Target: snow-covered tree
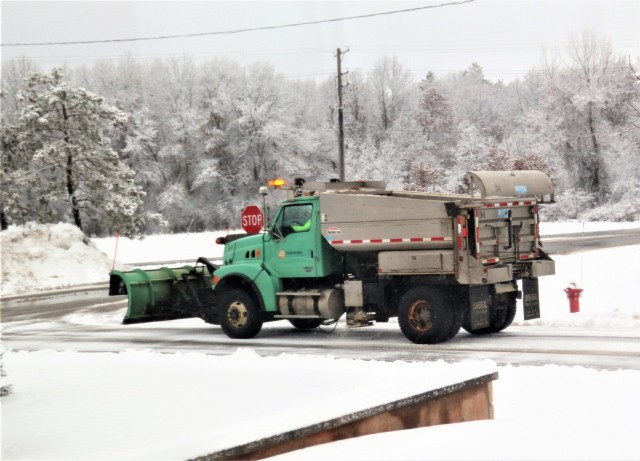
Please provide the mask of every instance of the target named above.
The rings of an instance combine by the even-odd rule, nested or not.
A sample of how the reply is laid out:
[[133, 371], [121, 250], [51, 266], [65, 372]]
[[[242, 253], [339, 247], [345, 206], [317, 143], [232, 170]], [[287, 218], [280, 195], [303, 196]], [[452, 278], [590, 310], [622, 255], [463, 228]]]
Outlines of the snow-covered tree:
[[446, 98], [441, 92], [434, 88], [428, 88], [422, 95], [416, 118], [419, 124], [423, 129], [423, 134], [431, 141], [437, 142], [440, 138], [444, 138], [452, 133], [454, 125], [454, 119], [451, 107]]
[[372, 111], [372, 120], [376, 126], [379, 140], [384, 136], [384, 132], [390, 129], [403, 112], [412, 110], [412, 93], [415, 89], [412, 76], [396, 57], [384, 57], [375, 62], [370, 78], [370, 89], [375, 106]]
[[21, 89], [24, 78], [29, 74], [38, 71], [36, 64], [24, 56], [16, 59], [6, 60], [2, 60], [1, 84], [2, 108], [2, 114], [8, 123], [15, 123], [19, 117], [20, 111], [20, 103], [17, 99], [18, 91]]
[[423, 161], [417, 161], [412, 164], [410, 168], [405, 181], [404, 190], [427, 192], [441, 192], [441, 184], [444, 178], [444, 174], [443, 170], [434, 167]]
[[[343, 97], [344, 110], [345, 138], [363, 139], [368, 134], [368, 126], [372, 117], [372, 107], [371, 94], [368, 89], [368, 82], [366, 76], [361, 72], [357, 70], [349, 73], [349, 82]], [[330, 88], [331, 93], [325, 96], [327, 100], [333, 101], [337, 91], [334, 80], [332, 78]], [[335, 104], [337, 108], [337, 100]], [[335, 118], [337, 121], [337, 114]]]
[[458, 120], [472, 124], [483, 131], [497, 122], [502, 122], [502, 104], [505, 90], [502, 84], [493, 84], [485, 79], [482, 67], [474, 62], [467, 70], [451, 75], [443, 84], [443, 90], [449, 104], [455, 108], [454, 112]]
[[608, 188], [607, 172], [603, 157], [604, 131], [600, 129], [602, 120], [600, 110], [606, 98], [604, 85], [609, 78], [612, 56], [610, 46], [605, 43], [596, 43], [594, 35], [583, 35], [582, 39], [573, 38], [571, 52], [572, 64], [564, 69], [551, 65], [544, 69], [546, 77], [539, 100], [546, 120], [551, 123], [549, 128], [559, 127], [561, 136], [556, 138], [557, 150], [564, 155], [565, 167], [574, 171], [575, 185], [595, 194], [601, 199], [605, 198]]
[[429, 158], [431, 162], [439, 165], [444, 168], [450, 168], [453, 164], [452, 151], [455, 147], [458, 135], [455, 117], [452, 109], [444, 94], [438, 89], [433, 86], [435, 76], [429, 74], [422, 85], [423, 91], [418, 109], [415, 116], [417, 122], [422, 129], [422, 137], [421, 142], [424, 156]]
[[466, 172], [474, 170], [485, 170], [489, 168], [489, 157], [492, 151], [494, 144], [490, 138], [482, 133], [475, 125], [468, 122], [461, 122], [458, 127], [459, 137], [453, 155], [455, 162], [451, 168], [449, 177], [452, 181], [449, 185], [449, 189], [456, 189], [466, 176]]
[[[381, 57], [371, 72], [352, 71], [343, 97], [347, 179], [385, 179], [390, 187], [406, 187], [412, 168], [418, 175], [421, 163], [443, 173], [442, 191], [468, 190], [461, 182], [467, 171], [477, 169], [541, 169], [553, 176], [560, 201], [582, 196], [575, 206], [616, 205], [613, 220], [640, 216], [640, 148], [640, 84], [626, 61], [589, 35], [575, 39], [567, 61], [535, 67], [522, 79], [507, 84], [486, 80], [481, 66], [475, 62], [466, 70], [440, 77], [431, 72], [419, 84], [396, 58]], [[243, 66], [232, 60], [215, 58], [200, 65], [187, 56], [143, 62], [129, 56], [72, 70], [70, 87], [87, 88], [89, 94], [99, 94], [127, 116], [124, 123], [115, 122], [108, 117], [76, 124], [72, 146], [78, 146], [94, 136], [77, 136], [84, 131], [100, 132], [102, 143], [94, 152], [112, 149], [124, 164], [136, 172], [134, 180], [147, 194], [138, 196], [147, 212], [162, 212], [172, 231], [197, 230], [236, 226], [241, 208], [258, 200], [257, 187], [275, 176], [323, 180], [338, 177], [338, 141], [337, 92], [335, 75], [322, 82], [285, 79], [268, 62]], [[64, 183], [66, 172], [61, 154], [56, 182], [49, 162], [56, 152], [71, 152], [62, 136], [54, 137], [57, 122], [64, 117], [52, 99], [37, 102], [45, 109], [57, 107], [59, 116], [21, 116], [31, 102], [18, 100], [16, 91], [24, 74], [35, 69], [28, 60], [2, 64], [2, 184], [0, 201], [5, 212], [1, 225], [31, 219], [48, 221], [73, 215], [73, 202]], [[80, 191], [75, 194], [83, 227], [93, 231], [112, 229], [109, 219], [90, 220], [88, 202], [78, 202]], [[88, 177], [77, 180], [92, 191], [89, 182], [101, 182]], [[38, 136], [24, 137], [19, 134], [28, 128]], [[51, 137], [54, 151], [43, 149]]]
[[127, 123], [127, 116], [116, 108], [107, 104], [104, 99], [82, 88], [73, 87], [65, 80], [61, 70], [55, 69], [47, 74], [35, 73], [28, 76], [17, 97], [21, 104], [20, 119], [11, 129], [15, 138], [14, 147], [20, 158], [28, 158], [28, 170], [23, 163], [9, 169], [3, 189], [7, 186], [17, 197], [4, 206], [9, 220], [19, 223], [25, 219], [24, 209], [28, 209], [42, 220], [70, 220], [84, 232], [100, 232], [119, 227], [124, 234], [134, 234], [141, 230], [146, 216], [141, 209], [143, 191], [134, 181], [134, 172], [120, 160], [102, 131], [106, 125], [121, 125]]
[[540, 156], [533, 154], [529, 154], [518, 158], [513, 161], [513, 170], [538, 170], [546, 173], [549, 177], [554, 178], [554, 170], [544, 158]]

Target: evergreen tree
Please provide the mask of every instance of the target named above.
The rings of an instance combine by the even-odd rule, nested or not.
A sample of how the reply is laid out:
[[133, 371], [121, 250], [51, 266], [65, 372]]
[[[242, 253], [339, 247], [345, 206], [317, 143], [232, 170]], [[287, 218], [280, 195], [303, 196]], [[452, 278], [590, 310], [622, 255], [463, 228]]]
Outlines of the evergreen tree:
[[33, 73], [26, 78], [17, 98], [21, 105], [20, 116], [15, 126], [3, 127], [3, 144], [9, 144], [12, 159], [3, 170], [3, 193], [2, 200], [7, 218], [15, 223], [23, 223], [30, 213], [42, 221], [70, 220], [84, 232], [102, 232], [118, 227], [124, 233], [130, 235], [140, 231], [147, 216], [141, 210], [143, 191], [134, 181], [134, 172], [121, 161], [103, 132], [107, 124], [118, 126], [127, 123], [127, 116], [116, 108], [107, 104], [104, 99], [84, 89], [70, 86], [58, 68], [47, 74]]

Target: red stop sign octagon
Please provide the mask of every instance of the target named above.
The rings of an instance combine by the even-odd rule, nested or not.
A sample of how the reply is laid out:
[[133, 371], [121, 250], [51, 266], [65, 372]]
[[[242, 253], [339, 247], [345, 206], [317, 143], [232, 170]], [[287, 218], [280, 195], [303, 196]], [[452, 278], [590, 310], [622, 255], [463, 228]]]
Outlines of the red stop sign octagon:
[[241, 223], [243, 230], [249, 234], [254, 234], [258, 233], [262, 230], [264, 223], [264, 216], [260, 208], [256, 205], [249, 205], [244, 208], [241, 214]]

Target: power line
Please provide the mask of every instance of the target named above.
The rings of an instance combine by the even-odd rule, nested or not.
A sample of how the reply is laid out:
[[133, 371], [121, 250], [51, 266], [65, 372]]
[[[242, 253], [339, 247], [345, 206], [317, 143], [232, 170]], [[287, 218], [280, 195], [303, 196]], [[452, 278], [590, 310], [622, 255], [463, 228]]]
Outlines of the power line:
[[336, 22], [380, 16], [411, 12], [428, 9], [460, 5], [472, 2], [476, 0], [463, 0], [455, 2], [450, 2], [398, 10], [345, 17], [304, 22], [279, 25], [231, 30], [188, 34], [173, 35], [118, 39], [91, 40], [83, 41], [51, 42], [31, 43], [17, 43], [1, 44], [2, 47], [17, 46], [34, 46], [57, 45], [94, 44], [102, 43], [125, 42], [144, 41], [168, 39], [196, 37], [211, 35], [222, 35], [235, 34], [254, 31], [268, 30], [297, 27], [311, 25]]

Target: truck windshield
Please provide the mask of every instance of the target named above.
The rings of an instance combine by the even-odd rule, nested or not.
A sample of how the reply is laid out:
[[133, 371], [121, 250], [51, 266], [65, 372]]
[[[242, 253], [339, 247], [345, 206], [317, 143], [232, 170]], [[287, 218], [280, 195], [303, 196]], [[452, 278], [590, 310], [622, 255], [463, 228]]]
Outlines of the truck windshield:
[[310, 230], [313, 204], [300, 204], [298, 205], [290, 205], [283, 208], [280, 213], [273, 227], [274, 234], [284, 237], [295, 232], [305, 232]]

